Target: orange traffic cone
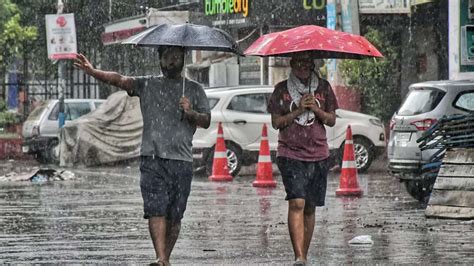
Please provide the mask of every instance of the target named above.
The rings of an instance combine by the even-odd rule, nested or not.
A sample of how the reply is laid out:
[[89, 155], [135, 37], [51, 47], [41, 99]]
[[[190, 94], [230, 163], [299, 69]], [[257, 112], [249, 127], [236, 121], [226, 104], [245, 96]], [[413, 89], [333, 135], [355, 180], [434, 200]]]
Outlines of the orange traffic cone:
[[217, 139], [215, 147], [213, 162], [212, 169], [212, 175], [208, 177], [212, 181], [232, 181], [233, 177], [230, 175], [228, 165], [226, 154], [227, 149], [226, 148], [223, 136], [223, 131], [221, 123], [219, 121], [218, 128]]
[[349, 125], [346, 132], [346, 139], [344, 149], [343, 160], [341, 170], [340, 183], [339, 187], [336, 191], [336, 196], [360, 196], [364, 193], [359, 187], [358, 181], [357, 170], [355, 162], [355, 159], [353, 143], [352, 133], [350, 125]]
[[253, 183], [253, 187], [276, 187], [276, 182], [273, 178], [272, 164], [271, 160], [269, 144], [266, 123], [263, 126], [258, 161], [256, 175], [256, 179]]

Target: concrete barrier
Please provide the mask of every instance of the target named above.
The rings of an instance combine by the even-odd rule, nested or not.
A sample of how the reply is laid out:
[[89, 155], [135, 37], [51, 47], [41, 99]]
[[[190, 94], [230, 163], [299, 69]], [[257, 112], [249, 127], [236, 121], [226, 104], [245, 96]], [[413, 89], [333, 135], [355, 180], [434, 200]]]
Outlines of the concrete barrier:
[[474, 149], [452, 149], [447, 151], [433, 189], [425, 214], [428, 217], [454, 218], [461, 219], [474, 219]]

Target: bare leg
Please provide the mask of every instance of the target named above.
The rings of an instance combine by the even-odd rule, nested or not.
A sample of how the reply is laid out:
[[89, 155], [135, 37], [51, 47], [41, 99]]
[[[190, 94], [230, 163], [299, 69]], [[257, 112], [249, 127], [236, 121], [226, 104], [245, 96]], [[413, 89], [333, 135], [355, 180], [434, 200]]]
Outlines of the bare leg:
[[150, 234], [152, 239], [156, 255], [156, 257], [166, 264], [169, 264], [169, 259], [168, 255], [166, 251], [166, 243], [167, 227], [167, 223], [165, 217], [162, 216], [158, 217], [150, 217], [148, 220]]
[[169, 222], [168, 220], [167, 225], [167, 229], [166, 234], [167, 232], [166, 238], [167, 242], [166, 243], [166, 253], [168, 260], [169, 260], [172, 251], [179, 235], [179, 234], [181, 227], [181, 222]]
[[293, 199], [289, 201], [288, 218], [288, 224], [290, 236], [295, 256], [295, 260], [301, 260], [306, 262], [306, 257], [304, 252], [305, 236], [304, 215], [304, 211], [305, 199]]
[[307, 258], [308, 252], [310, 245], [314, 229], [315, 223], [315, 208], [305, 208], [304, 213], [304, 231], [305, 229], [304, 236], [304, 243], [303, 254], [305, 258]]

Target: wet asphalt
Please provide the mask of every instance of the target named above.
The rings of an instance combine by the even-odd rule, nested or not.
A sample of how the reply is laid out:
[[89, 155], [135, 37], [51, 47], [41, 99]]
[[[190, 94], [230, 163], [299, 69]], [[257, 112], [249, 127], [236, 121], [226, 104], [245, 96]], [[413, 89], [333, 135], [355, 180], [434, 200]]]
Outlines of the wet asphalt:
[[[0, 264], [37, 263], [70, 264], [124, 264], [145, 265], [153, 261], [154, 253], [146, 222], [142, 217], [142, 201], [139, 188], [139, 175], [137, 163], [131, 162], [118, 166], [68, 169], [77, 175], [71, 180], [34, 183], [27, 181], [0, 181]], [[360, 198], [342, 198], [334, 196], [339, 184], [340, 171], [332, 171], [329, 176], [326, 206], [317, 209], [317, 220], [309, 257], [311, 265], [329, 264], [474, 264], [474, 221], [425, 218], [423, 206], [409, 196], [401, 183], [386, 174], [384, 160], [378, 160], [366, 174], [359, 174], [359, 181], [365, 195]], [[276, 170], [274, 177], [278, 184], [274, 189], [256, 188], [252, 186], [255, 171], [254, 166], [243, 169], [243, 174], [226, 183], [211, 182], [204, 176], [195, 176], [180, 236], [170, 259], [173, 265], [247, 265], [259, 264], [291, 265], [293, 255], [287, 229], [287, 205], [281, 179]], [[30, 166], [33, 162], [12, 162], [1, 162], [3, 172]], [[370, 235], [374, 245], [349, 245], [348, 241], [360, 235]]]

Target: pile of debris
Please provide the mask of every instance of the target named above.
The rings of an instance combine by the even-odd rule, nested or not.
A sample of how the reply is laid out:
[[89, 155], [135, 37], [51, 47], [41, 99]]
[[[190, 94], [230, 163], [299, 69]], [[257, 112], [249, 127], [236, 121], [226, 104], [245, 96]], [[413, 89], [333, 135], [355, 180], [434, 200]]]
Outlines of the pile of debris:
[[5, 181], [30, 181], [34, 183], [39, 183], [51, 181], [61, 181], [73, 179], [76, 175], [74, 173], [66, 170], [62, 170], [47, 168], [34, 168], [27, 172], [21, 172], [19, 173], [15, 172], [11, 172], [4, 175], [0, 176], [0, 182]]
[[424, 180], [432, 180], [431, 186], [426, 189], [432, 190], [425, 215], [429, 217], [472, 219], [474, 218], [474, 115], [453, 115], [444, 117], [428, 129], [418, 141], [422, 150], [431, 149], [437, 150], [430, 159], [429, 163], [426, 164], [422, 167]]

